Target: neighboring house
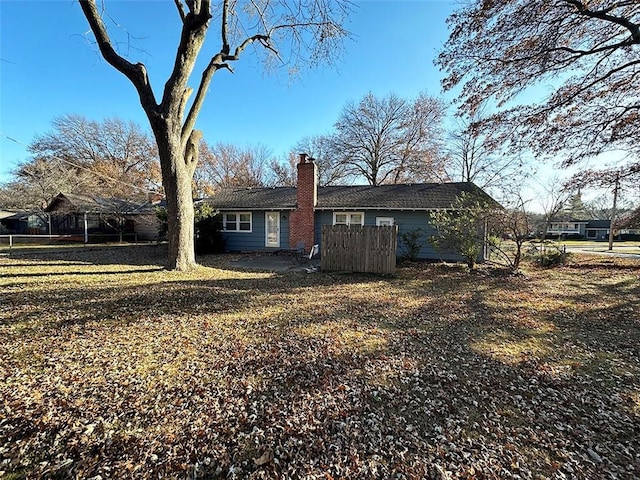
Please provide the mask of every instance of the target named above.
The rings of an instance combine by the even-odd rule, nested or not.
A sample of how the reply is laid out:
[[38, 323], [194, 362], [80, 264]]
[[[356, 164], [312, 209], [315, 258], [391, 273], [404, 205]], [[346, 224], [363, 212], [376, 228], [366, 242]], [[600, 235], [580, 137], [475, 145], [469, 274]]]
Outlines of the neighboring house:
[[585, 226], [585, 231], [584, 238], [591, 240], [608, 240], [611, 224], [611, 220], [588, 220]]
[[[427, 237], [436, 233], [429, 223], [429, 211], [448, 209], [462, 192], [475, 193], [494, 203], [493, 199], [472, 183], [441, 183], [364, 186], [337, 186], [317, 187], [317, 168], [314, 162], [301, 155], [298, 167], [298, 187], [250, 188], [237, 188], [224, 190], [210, 198], [202, 200], [209, 203], [223, 215], [223, 233], [228, 251], [273, 251], [295, 247], [303, 241], [308, 251], [312, 245], [321, 243], [321, 226], [326, 225], [398, 225], [400, 239], [402, 234], [419, 228], [423, 233], [423, 244], [419, 257], [425, 259], [459, 260], [456, 255], [438, 253], [427, 241]], [[398, 253], [403, 254], [403, 247], [399, 241]]]
[[[571, 220], [569, 221], [555, 221], [551, 222], [547, 231], [547, 236], [563, 239], [571, 238], [593, 240], [608, 240], [611, 222], [610, 220]], [[640, 230], [625, 228], [616, 232], [614, 228], [614, 233], [617, 239], [623, 238], [627, 236], [640, 234]]]
[[45, 215], [29, 212], [14, 210], [0, 210], [0, 234], [42, 234], [47, 233], [47, 224]]
[[586, 234], [586, 229], [587, 221], [579, 220], [572, 220], [568, 221], [551, 221], [547, 229], [547, 236], [560, 238], [565, 237], [578, 237], [583, 238]]
[[137, 203], [119, 199], [96, 197], [82, 195], [59, 193], [46, 208], [45, 212], [50, 215], [51, 231], [52, 235], [84, 235], [86, 239], [89, 234], [97, 235], [136, 235], [137, 240], [157, 240], [158, 234], [158, 221], [156, 216], [154, 204], [147, 202]]

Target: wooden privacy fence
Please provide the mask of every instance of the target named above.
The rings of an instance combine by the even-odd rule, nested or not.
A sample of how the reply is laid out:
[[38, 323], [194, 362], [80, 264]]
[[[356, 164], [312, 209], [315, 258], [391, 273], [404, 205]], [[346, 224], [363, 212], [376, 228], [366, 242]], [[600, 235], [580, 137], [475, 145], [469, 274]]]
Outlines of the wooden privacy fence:
[[321, 243], [321, 268], [325, 271], [345, 271], [390, 274], [395, 274], [396, 266], [397, 234], [398, 226], [367, 226], [323, 225]]

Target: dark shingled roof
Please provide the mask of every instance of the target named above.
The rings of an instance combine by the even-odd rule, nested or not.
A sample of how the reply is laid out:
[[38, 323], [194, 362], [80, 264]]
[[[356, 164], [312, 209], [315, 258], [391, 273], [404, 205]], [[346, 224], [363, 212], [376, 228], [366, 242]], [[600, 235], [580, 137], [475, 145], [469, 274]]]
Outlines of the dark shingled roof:
[[[495, 201], [474, 184], [465, 182], [453, 183], [406, 184], [369, 186], [331, 186], [318, 188], [318, 203], [315, 209], [322, 210], [358, 209], [395, 210], [429, 210], [450, 208], [455, 199], [463, 192], [476, 193], [487, 201], [497, 205]], [[296, 187], [277, 187], [275, 188], [241, 188], [227, 189], [205, 200], [218, 210], [244, 209], [259, 210], [296, 209]]]
[[427, 210], [450, 208], [457, 197], [463, 192], [476, 193], [488, 201], [494, 202], [486, 193], [471, 183], [430, 183], [426, 184], [406, 184], [371, 186], [324, 187], [318, 189], [318, 209], [354, 209]]
[[115, 198], [111, 198], [93, 197], [84, 195], [59, 193], [45, 209], [45, 212], [56, 213], [95, 213], [99, 214], [118, 213], [126, 214], [147, 213], [154, 213], [153, 205], [148, 202], [137, 203]]
[[292, 210], [296, 208], [296, 187], [285, 187], [263, 188], [252, 187], [250, 188], [232, 188], [221, 190], [212, 197], [202, 200], [209, 203], [215, 208], [219, 210], [233, 210], [240, 209], [263, 210], [271, 210], [275, 209], [282, 210], [290, 209]]

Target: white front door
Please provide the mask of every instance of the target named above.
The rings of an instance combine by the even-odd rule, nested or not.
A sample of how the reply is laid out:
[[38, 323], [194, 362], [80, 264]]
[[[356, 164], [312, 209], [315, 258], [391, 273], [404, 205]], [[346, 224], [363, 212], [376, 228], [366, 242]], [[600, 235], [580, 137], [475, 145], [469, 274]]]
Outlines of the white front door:
[[265, 212], [266, 236], [266, 247], [280, 248], [280, 212]]

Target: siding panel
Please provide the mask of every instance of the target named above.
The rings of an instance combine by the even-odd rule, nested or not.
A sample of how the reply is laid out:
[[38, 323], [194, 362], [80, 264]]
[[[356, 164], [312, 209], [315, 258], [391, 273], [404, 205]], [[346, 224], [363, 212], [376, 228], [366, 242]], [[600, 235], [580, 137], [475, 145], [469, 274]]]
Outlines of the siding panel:
[[[456, 254], [443, 254], [434, 249], [428, 241], [428, 237], [435, 234], [436, 230], [429, 224], [428, 217], [428, 212], [422, 211], [400, 211], [378, 210], [366, 210], [364, 213], [364, 222], [365, 226], [376, 226], [376, 217], [393, 217], [395, 223], [398, 227], [398, 248], [397, 253], [398, 257], [402, 257], [405, 252], [401, 239], [401, 234], [419, 228], [423, 230], [422, 245], [419, 255], [419, 259], [428, 259], [450, 261], [458, 261], [462, 259]], [[316, 238], [315, 242], [319, 244], [321, 240], [321, 233], [322, 225], [332, 225], [333, 221], [333, 211], [320, 211], [316, 213]]]
[[[266, 248], [266, 234], [265, 211], [251, 211], [252, 215], [252, 232], [234, 232], [224, 231], [223, 236], [225, 239], [225, 250], [231, 252], [244, 252], [273, 251], [277, 249], [273, 248]], [[280, 212], [280, 248], [289, 248], [289, 212]]]

